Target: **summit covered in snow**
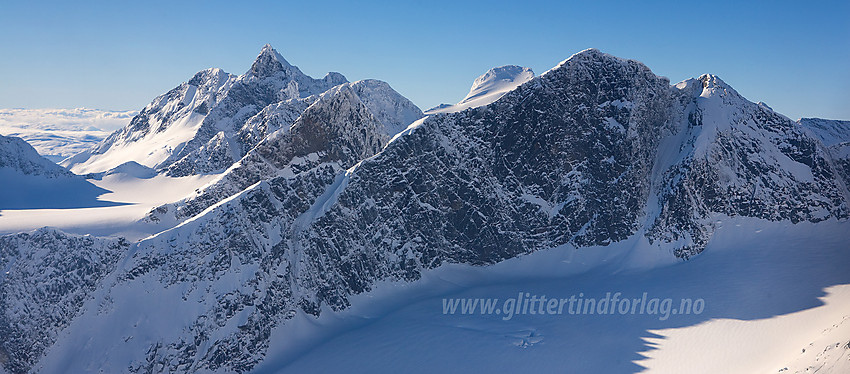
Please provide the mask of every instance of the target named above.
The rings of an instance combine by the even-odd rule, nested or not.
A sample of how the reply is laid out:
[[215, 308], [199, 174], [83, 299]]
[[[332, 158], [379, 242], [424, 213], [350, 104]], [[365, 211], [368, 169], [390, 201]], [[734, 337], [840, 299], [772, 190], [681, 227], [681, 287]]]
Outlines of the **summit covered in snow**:
[[265, 45], [249, 70], [243, 75], [235, 76], [218, 69], [209, 69], [199, 72], [189, 80], [157, 98], [132, 119], [129, 125], [112, 134], [98, 145], [61, 163], [69, 169], [79, 174], [103, 172], [130, 161], [173, 176], [183, 176], [220, 173], [240, 158], [264, 136], [278, 129], [263, 127], [261, 135], [256, 134], [257, 129], [251, 119], [271, 105], [300, 108], [314, 100], [316, 96], [335, 86], [348, 82], [340, 73], [329, 73], [322, 79], [311, 78], [289, 63], [269, 45]]
[[529, 68], [513, 65], [507, 65], [493, 68], [482, 75], [475, 79], [469, 92], [461, 101], [454, 105], [444, 104], [426, 111], [426, 114], [447, 113], [460, 111], [471, 108], [487, 105], [497, 100], [505, 94], [523, 84], [535, 77], [533, 71]]

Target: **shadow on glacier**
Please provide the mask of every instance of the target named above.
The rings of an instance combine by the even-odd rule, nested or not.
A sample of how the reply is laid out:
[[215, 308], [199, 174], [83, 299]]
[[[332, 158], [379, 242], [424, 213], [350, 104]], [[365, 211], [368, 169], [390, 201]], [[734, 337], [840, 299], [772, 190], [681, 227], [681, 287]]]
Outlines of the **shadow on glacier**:
[[[850, 283], [850, 252], [845, 246], [848, 241], [847, 224], [832, 223], [815, 225], [804, 223], [788, 228], [780, 224], [768, 230], [742, 229], [719, 236], [703, 254], [683, 263], [646, 270], [624, 270], [623, 262], [617, 260], [583, 274], [553, 279], [533, 279], [476, 286], [415, 302], [381, 316], [366, 318], [291, 360], [262, 368], [258, 372], [311, 372], [337, 371], [353, 367], [370, 372], [402, 371], [407, 372], [570, 372], [637, 373], [646, 369], [635, 362], [646, 358], [641, 354], [656, 348], [646, 338], [665, 338], [650, 331], [691, 326], [715, 319], [759, 320], [819, 307], [827, 287]], [[649, 297], [672, 298], [674, 308], [682, 298], [705, 299], [705, 310], [699, 315], [673, 315], [662, 321], [658, 315], [518, 315], [507, 321], [496, 315], [442, 315], [442, 298], [515, 298], [519, 292], [563, 298], [583, 293], [585, 297], [603, 298], [606, 292], [621, 292], [623, 297], [638, 298], [646, 291]], [[713, 348], [706, 346], [706, 355]], [[587, 250], [606, 250], [598, 247]]]
[[111, 191], [97, 186], [82, 177], [70, 177], [48, 178], [43, 176], [23, 175], [17, 175], [13, 178], [0, 178], [0, 187], [2, 191], [0, 195], [0, 210], [55, 209], [89, 208], [128, 205], [128, 203], [115, 202], [99, 200], [98, 197]]

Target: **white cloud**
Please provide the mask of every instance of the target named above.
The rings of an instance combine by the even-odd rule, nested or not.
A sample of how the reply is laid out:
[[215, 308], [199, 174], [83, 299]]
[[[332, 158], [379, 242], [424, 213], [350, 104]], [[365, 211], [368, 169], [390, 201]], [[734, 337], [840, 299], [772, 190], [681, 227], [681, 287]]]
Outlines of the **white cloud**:
[[138, 112], [134, 111], [112, 111], [82, 108], [70, 109], [16, 109], [0, 109], [0, 135], [21, 137], [32, 145], [42, 155], [56, 162], [86, 149], [96, 144], [115, 130], [127, 125]]

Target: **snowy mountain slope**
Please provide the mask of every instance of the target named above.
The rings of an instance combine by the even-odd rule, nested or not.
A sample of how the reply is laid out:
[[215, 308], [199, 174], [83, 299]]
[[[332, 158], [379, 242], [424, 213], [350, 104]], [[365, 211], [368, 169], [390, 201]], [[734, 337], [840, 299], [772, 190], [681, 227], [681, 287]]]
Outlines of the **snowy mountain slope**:
[[791, 361], [787, 365], [782, 367], [783, 372], [798, 374], [811, 373], [843, 373], [850, 372], [850, 341], [850, 322], [850, 314], [845, 314], [828, 327], [822, 326], [821, 334], [804, 346], [801, 350], [800, 356]]
[[827, 148], [844, 180], [845, 185], [850, 186], [850, 121], [829, 120], [814, 118], [802, 118], [797, 122], [822, 142]]
[[352, 91], [369, 110], [382, 125], [380, 132], [385, 135], [391, 137], [407, 128], [407, 126], [424, 116], [421, 110], [413, 103], [390, 87], [388, 83], [382, 81], [371, 79], [356, 81], [350, 85]]
[[[284, 112], [270, 111], [257, 120], [257, 115], [245, 125], [266, 132], [274, 128], [280, 129], [265, 138], [217, 181], [185, 200], [156, 208], [146, 220], [157, 223], [182, 221], [262, 180], [278, 175], [293, 176], [312, 169], [329, 167], [336, 172], [349, 168], [359, 161], [375, 154], [383, 148], [392, 136], [423, 115], [415, 105], [392, 89], [388, 84], [375, 80], [364, 80], [340, 85], [324, 93], [305, 109], [298, 113], [288, 110]], [[265, 121], [280, 121], [280, 117], [292, 126], [268, 126]]]
[[9, 373], [26, 372], [55, 340], [61, 331], [81, 312], [81, 308], [91, 292], [99, 286], [101, 280], [114, 269], [116, 264], [130, 244], [122, 239], [105, 239], [70, 235], [45, 227], [34, 232], [0, 236], [0, 329], [0, 361]]
[[74, 175], [69, 171], [39, 155], [37, 151], [32, 146], [22, 139], [18, 137], [0, 136], [0, 168], [13, 170], [24, 175], [36, 175], [50, 177], [54, 178], [59, 177], [69, 177]]
[[475, 79], [469, 92], [466, 97], [456, 104], [452, 105], [444, 104], [426, 111], [426, 114], [449, 113], [482, 106], [489, 104], [497, 100], [506, 93], [511, 91], [522, 84], [534, 78], [534, 72], [529, 68], [512, 65], [507, 65], [490, 69], [484, 74]]
[[832, 218], [847, 218], [850, 197], [827, 150], [795, 123], [765, 106], [749, 102], [716, 76], [705, 75], [676, 84], [675, 93], [682, 118], [676, 121], [676, 128], [664, 146], [668, 152], [680, 151], [668, 155], [656, 165], [660, 174], [656, 176], [657, 206], [649, 206], [651, 223], [647, 227], [650, 239], [680, 243], [675, 250], [677, 256], [687, 257], [700, 252], [710, 237], [713, 227], [709, 213], [721, 213], [731, 216], [739, 215], [773, 220], [808, 221], [816, 222]]
[[[350, 307], [352, 298], [374, 289], [376, 284], [411, 282], [451, 264], [489, 265], [552, 247], [592, 249], [591, 258], [656, 265], [695, 255], [711, 244], [715, 228], [730, 220], [724, 214], [803, 224], [846, 217], [846, 188], [838, 182], [831, 158], [822, 145], [785, 118], [742, 98], [716, 77], [706, 76], [672, 87], [642, 64], [587, 49], [489, 104], [457, 113], [437, 114], [415, 122], [384, 145], [388, 128], [353, 85], [342, 85], [316, 99], [290, 127], [273, 132], [226, 174], [234, 178], [227, 192], [214, 195], [177, 226], [133, 245], [113, 271], [38, 364], [43, 370], [161, 372], [249, 371], [268, 356], [272, 338], [299, 319], [331, 315]], [[760, 190], [742, 196], [749, 182]], [[237, 178], [243, 161], [246, 178]], [[718, 191], [731, 191], [730, 196], [718, 197]]]
[[796, 122], [810, 131], [827, 147], [843, 144], [850, 142], [850, 121], [821, 119], [819, 118], [801, 118]]
[[209, 69], [200, 72], [187, 82], [156, 98], [135, 117], [131, 121], [129, 125], [113, 133], [97, 146], [63, 161], [62, 165], [79, 174], [102, 172], [128, 161], [133, 161], [152, 168], [159, 168], [188, 142], [195, 137], [208, 113], [206, 108], [215, 106], [235, 82], [236, 77], [226, 73], [219, 69]]
[[96, 197], [110, 191], [98, 187], [38, 154], [35, 149], [21, 138], [14, 137], [0, 136], [0, 185], [2, 189], [0, 196], [0, 210], [17, 209], [60, 208], [107, 206], [118, 204], [101, 201]]
[[114, 130], [127, 125], [132, 117], [136, 115], [136, 111], [109, 111], [81, 108], [74, 109], [0, 109], [0, 135], [20, 137], [32, 145], [42, 155], [52, 161], [57, 162], [92, 147], [105, 138]]
[[[46, 226], [54, 227], [68, 233], [83, 235], [88, 234], [99, 236], [125, 237], [128, 241], [136, 241], [174, 226], [172, 225], [139, 224], [139, 220], [157, 206], [182, 199], [215, 179], [215, 175], [207, 175], [173, 178], [161, 174], [153, 176], [152, 170], [137, 164], [128, 163], [106, 172], [88, 176], [88, 180], [78, 177], [72, 181], [56, 180], [51, 183], [45, 183], [44, 177], [29, 177], [31, 182], [24, 188], [18, 189], [29, 198], [10, 197], [10, 201], [19, 205], [23, 201], [31, 201], [27, 206], [18, 205], [19, 209], [0, 211], [0, 235], [12, 233], [27, 232]], [[94, 193], [83, 195], [84, 199], [75, 197], [75, 182], [90, 187], [97, 186]], [[1, 197], [10, 196], [8, 189]], [[8, 180], [21, 181], [20, 176]], [[46, 186], [53, 188], [45, 191]]]
[[247, 120], [269, 105], [292, 99], [304, 98], [318, 94], [347, 81], [339, 73], [330, 73], [322, 79], [314, 79], [305, 75], [296, 67], [290, 64], [270, 46], [266, 44], [249, 71], [238, 77], [226, 73], [219, 69], [210, 69], [199, 72], [190, 80], [156, 99], [139, 113], [128, 126], [114, 133], [95, 148], [65, 160], [62, 164], [77, 173], [88, 173], [105, 171], [129, 160], [159, 170], [168, 169], [168, 174], [176, 177], [202, 173], [221, 172], [242, 156], [244, 151], [255, 144], [242, 144], [237, 134]]

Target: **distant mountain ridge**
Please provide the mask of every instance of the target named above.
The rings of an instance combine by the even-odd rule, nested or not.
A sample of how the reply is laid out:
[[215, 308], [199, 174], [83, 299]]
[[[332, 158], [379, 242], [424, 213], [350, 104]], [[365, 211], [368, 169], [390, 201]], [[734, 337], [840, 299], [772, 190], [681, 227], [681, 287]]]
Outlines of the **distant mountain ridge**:
[[[217, 173], [223, 171], [255, 145], [261, 136], [245, 136], [252, 128], [244, 128], [251, 118], [270, 105], [291, 100], [294, 106], [299, 99], [306, 99], [348, 81], [340, 73], [329, 73], [322, 79], [314, 79], [302, 73], [297, 67], [290, 64], [270, 46], [265, 45], [249, 71], [240, 76], [235, 76], [218, 69], [208, 69], [198, 73], [188, 81], [157, 98], [137, 115], [128, 126], [114, 133], [93, 149], [63, 161], [62, 165], [77, 173], [103, 172], [128, 161], [134, 161], [142, 165], [163, 171], [172, 176], [183, 176], [202, 173]], [[268, 129], [269, 133], [277, 129]]]
[[40, 155], [32, 146], [21, 138], [4, 136], [0, 135], [0, 185], [2, 189], [0, 196], [0, 211], [12, 209], [47, 209], [100, 207], [122, 204], [100, 201], [97, 197], [109, 191], [97, 186]]
[[29, 143], [18, 137], [0, 136], [0, 168], [6, 168], [20, 173], [24, 175], [34, 175], [50, 177], [67, 177], [74, 176], [68, 170], [48, 160], [40, 155]]
[[822, 142], [832, 157], [840, 174], [843, 178], [845, 186], [850, 186], [850, 121], [821, 119], [815, 118], [801, 118], [798, 122]]

